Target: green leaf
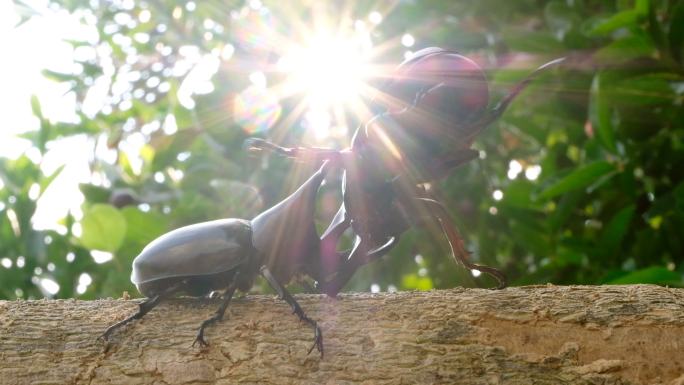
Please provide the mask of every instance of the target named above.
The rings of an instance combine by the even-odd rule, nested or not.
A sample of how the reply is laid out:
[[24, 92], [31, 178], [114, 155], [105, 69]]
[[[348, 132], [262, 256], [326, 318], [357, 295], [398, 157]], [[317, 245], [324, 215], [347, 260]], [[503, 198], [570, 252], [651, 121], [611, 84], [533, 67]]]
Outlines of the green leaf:
[[39, 130], [37, 136], [30, 138], [35, 146], [39, 149], [41, 153], [46, 153], [46, 144], [49, 140], [51, 129], [51, 125], [49, 121], [44, 117], [39, 99], [36, 95], [31, 95], [31, 106], [33, 114], [39, 119], [40, 123]]
[[623, 240], [628, 230], [635, 211], [635, 205], [631, 205], [624, 208], [614, 215], [603, 231], [601, 238], [601, 249], [605, 250], [606, 255], [610, 256], [619, 250], [619, 247]]
[[528, 30], [521, 31], [517, 30], [511, 30], [504, 32], [503, 37], [511, 50], [515, 51], [539, 53], [550, 54], [556, 52], [560, 52], [564, 50], [563, 44], [550, 33], [548, 32], [532, 32]]
[[608, 150], [613, 153], [617, 153], [617, 149], [612, 119], [612, 111], [610, 107], [609, 101], [603, 89], [609, 77], [600, 72], [595, 75], [590, 89], [589, 112], [589, 117], [593, 127], [595, 128], [600, 143]]
[[646, 15], [639, 10], [635, 9], [633, 9], [620, 12], [615, 14], [606, 19], [604, 19], [596, 23], [587, 33], [591, 36], [597, 36], [606, 35], [618, 29], [632, 26], [636, 26], [641, 17]]
[[635, 3], [634, 10], [642, 15], [646, 15], [649, 11], [650, 6], [651, 4], [650, 0], [636, 0]]
[[[653, 221], [662, 221], [662, 217], [666, 216], [672, 213], [674, 209], [678, 208], [677, 196], [677, 190], [682, 191], [681, 187], [677, 187], [675, 190], [664, 192], [654, 200], [644, 215], [644, 219], [650, 222]], [[684, 185], [683, 181], [680, 186]], [[660, 220], [656, 218], [661, 217]]]
[[114, 252], [118, 250], [122, 243], [126, 234], [126, 220], [122, 213], [112, 206], [107, 204], [95, 204], [86, 211], [81, 221], [82, 230], [82, 234], [80, 238], [81, 242], [87, 249]]
[[646, 75], [627, 78], [615, 82], [605, 90], [606, 96], [613, 104], [617, 104], [625, 106], [645, 106], [672, 103], [676, 97], [670, 83], [678, 80], [676, 75], [667, 73], [652, 73]]
[[513, 125], [519, 129], [523, 133], [532, 138], [538, 143], [545, 143], [548, 134], [548, 130], [540, 126], [536, 123], [529, 119], [529, 116], [516, 116], [511, 113], [503, 115], [502, 120]]
[[649, 33], [655, 44], [656, 44], [660, 51], [667, 51], [666, 38], [664, 30], [666, 26], [658, 20], [658, 13], [655, 4], [648, 2], [648, 24], [647, 29]]
[[678, 186], [673, 189], [673, 195], [675, 199], [675, 207], [680, 213], [684, 213], [684, 182], [680, 182]]
[[600, 62], [610, 64], [625, 63], [637, 58], [649, 56], [654, 53], [655, 49], [653, 42], [646, 34], [634, 34], [614, 41], [608, 45], [598, 50], [595, 54], [596, 59]]
[[415, 274], [409, 274], [411, 275], [406, 275], [402, 277], [402, 285], [404, 289], [411, 290], [416, 290], [425, 291], [433, 289], [433, 285], [432, 280], [428, 277], [420, 277]]
[[668, 39], [670, 52], [673, 58], [682, 64], [684, 57], [684, 2], [680, 1], [674, 8], [671, 15], [670, 28], [668, 35]]
[[222, 201], [222, 205], [234, 216], [239, 217], [251, 217], [259, 213], [263, 208], [263, 201], [259, 193], [258, 189], [251, 185], [235, 180], [215, 179], [209, 183], [216, 193], [215, 202]]
[[635, 271], [627, 274], [621, 277], [608, 282], [610, 284], [636, 284], [640, 283], [645, 284], [649, 283], [652, 284], [658, 284], [681, 283], [682, 279], [681, 275], [675, 271], [671, 271], [664, 267], [657, 266], [653, 266], [647, 268]]
[[44, 193], [49, 186], [61, 173], [65, 167], [67, 165], [63, 165], [59, 167], [51, 174], [51, 175], [44, 178], [40, 181], [40, 187], [41, 195]]
[[169, 219], [163, 215], [159, 213], [151, 211], [147, 212], [142, 211], [136, 207], [128, 206], [120, 210], [127, 223], [125, 237], [126, 243], [133, 243], [144, 246], [145, 245], [167, 231]]
[[510, 226], [513, 237], [518, 244], [526, 250], [526, 252], [541, 256], [548, 255], [550, 252], [550, 242], [548, 236], [543, 229], [538, 228], [538, 226], [533, 227], [523, 222], [530, 221], [524, 219], [521, 217], [516, 217], [516, 220], [512, 221]]
[[89, 203], [107, 203], [111, 194], [111, 191], [103, 187], [93, 185], [89, 184], [79, 184], [79, 188], [81, 192]]
[[39, 99], [36, 95], [32, 95], [30, 99], [31, 103], [31, 105], [32, 113], [41, 120], [43, 120], [44, 119]]
[[560, 267], [573, 266], [580, 266], [586, 262], [586, 255], [579, 250], [576, 250], [571, 248], [563, 247], [558, 247], [558, 253], [552, 261]]
[[118, 161], [121, 168], [123, 172], [123, 176], [131, 180], [135, 180], [137, 177], [137, 173], [134, 171], [128, 155], [126, 152], [120, 152]]
[[551, 230], [555, 232], [564, 227], [574, 211], [578, 206], [583, 194], [577, 191], [573, 191], [563, 195], [559, 200], [555, 209], [548, 217], [548, 224]]
[[512, 207], [527, 208], [536, 208], [537, 204], [531, 198], [533, 194], [534, 184], [527, 180], [520, 177], [519, 179], [512, 181], [505, 191], [504, 197], [501, 203]]
[[546, 4], [544, 11], [544, 16], [547, 24], [556, 31], [567, 31], [571, 29], [575, 23], [579, 21], [579, 18], [574, 9], [569, 6], [566, 1], [559, 0], [555, 0]]
[[37, 10], [33, 7], [27, 4], [22, 0], [13, 1], [14, 5], [14, 11], [17, 16], [19, 16], [19, 20], [12, 27], [13, 29], [17, 29], [33, 17], [40, 14]]
[[75, 80], [76, 78], [74, 75], [70, 74], [62, 73], [49, 70], [43, 70], [42, 72], [43, 76], [49, 79], [59, 82], [66, 82]]
[[615, 166], [606, 161], [599, 161], [584, 166], [572, 172], [563, 178], [547, 188], [539, 195], [539, 199], [545, 199], [560, 195], [566, 192], [587, 187], [601, 177], [617, 170]]

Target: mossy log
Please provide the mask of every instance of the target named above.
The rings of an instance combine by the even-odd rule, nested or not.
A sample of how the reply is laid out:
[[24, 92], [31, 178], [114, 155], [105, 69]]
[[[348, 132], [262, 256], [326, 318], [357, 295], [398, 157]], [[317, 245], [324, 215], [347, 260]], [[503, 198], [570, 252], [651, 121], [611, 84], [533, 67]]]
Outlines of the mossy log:
[[297, 299], [309, 316], [319, 321], [324, 334], [325, 356], [307, 352], [313, 340], [313, 331], [304, 323], [299, 323], [286, 304], [273, 296], [257, 295], [234, 299], [223, 321], [207, 329], [208, 348], [191, 347], [200, 322], [212, 315], [220, 300], [181, 298], [164, 302], [143, 318], [116, 332], [108, 343], [96, 340], [107, 326], [134, 313], [140, 300], [64, 300], [0, 301], [0, 384], [188, 384], [192, 383], [249, 384], [645, 384], [684, 385], [684, 290], [645, 285], [625, 286], [555, 286], [549, 285], [498, 290], [471, 289], [371, 294], [344, 294], [335, 300], [318, 295], [297, 295]]

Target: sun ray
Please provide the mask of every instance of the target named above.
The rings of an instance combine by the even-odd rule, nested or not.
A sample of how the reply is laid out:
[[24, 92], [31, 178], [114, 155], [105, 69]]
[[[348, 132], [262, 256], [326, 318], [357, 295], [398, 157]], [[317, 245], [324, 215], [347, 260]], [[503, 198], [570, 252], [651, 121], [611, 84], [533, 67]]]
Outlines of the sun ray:
[[276, 143], [280, 143], [287, 135], [289, 131], [296, 123], [301, 117], [306, 109], [307, 105], [305, 100], [300, 100], [296, 105], [285, 117], [280, 119], [272, 129], [272, 138]]
[[[312, 1], [306, 11], [301, 12], [282, 3], [268, 4], [269, 9], [254, 10], [269, 20], [264, 22], [244, 26], [242, 30], [249, 35], [260, 30], [262, 25], [270, 26], [267, 41], [271, 54], [265, 63], [259, 63], [259, 70], [267, 75], [269, 92], [279, 100], [281, 105], [294, 105], [294, 108], [282, 107], [288, 113], [280, 118], [270, 130], [269, 136], [276, 141], [284, 139], [292, 129], [301, 125], [306, 131], [305, 137], [320, 142], [331, 143], [330, 136], [331, 130], [343, 127], [349, 132], [348, 124], [357, 124], [366, 121], [388, 106], [404, 107], [405, 103], [379, 91], [395, 71], [397, 61], [393, 60], [392, 64], [382, 64], [383, 58], [402, 49], [401, 34], [384, 40], [380, 45], [375, 45], [373, 34], [376, 29], [398, 4], [399, 0], [383, 1], [362, 5], [346, 0], [333, 13], [328, 3]], [[269, 24], [273, 18], [267, 18], [270, 12], [276, 13], [288, 20], [288, 29]], [[249, 68], [239, 61], [235, 61], [227, 67], [250, 73], [255, 67]]]

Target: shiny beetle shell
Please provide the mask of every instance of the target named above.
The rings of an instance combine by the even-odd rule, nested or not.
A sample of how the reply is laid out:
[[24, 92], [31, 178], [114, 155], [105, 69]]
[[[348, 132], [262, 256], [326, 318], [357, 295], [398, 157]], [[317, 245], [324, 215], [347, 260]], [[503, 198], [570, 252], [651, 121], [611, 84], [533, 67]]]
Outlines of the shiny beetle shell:
[[231, 270], [242, 264], [251, 256], [252, 244], [252, 233], [249, 221], [238, 219], [222, 219], [187, 226], [174, 230], [159, 237], [146, 246], [133, 262], [131, 281], [144, 293], [140, 286], [150, 282], [177, 277], [213, 275]]
[[[482, 69], [476, 62], [456, 52], [436, 47], [431, 47], [415, 52], [411, 57], [400, 64], [394, 72], [390, 81], [382, 89], [383, 94], [390, 97], [391, 101], [399, 101], [409, 105], [415, 103], [417, 95], [432, 89], [433, 91], [423, 97], [421, 107], [433, 113], [439, 113], [445, 118], [459, 124], [475, 119], [481, 115], [487, 107], [489, 99], [488, 81]], [[389, 110], [397, 110], [394, 105]]]

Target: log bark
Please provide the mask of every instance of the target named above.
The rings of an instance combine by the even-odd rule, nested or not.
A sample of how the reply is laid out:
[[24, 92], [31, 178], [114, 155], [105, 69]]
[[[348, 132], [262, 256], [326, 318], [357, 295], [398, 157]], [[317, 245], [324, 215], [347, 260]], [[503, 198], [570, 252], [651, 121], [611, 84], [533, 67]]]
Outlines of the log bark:
[[107, 326], [133, 313], [141, 300], [49, 300], [0, 302], [0, 384], [188, 384], [192, 383], [249, 384], [641, 384], [684, 385], [684, 290], [645, 285], [627, 286], [542, 286], [510, 288], [498, 291], [470, 289], [384, 294], [343, 294], [336, 300], [316, 295], [295, 296], [310, 317], [319, 321], [324, 335], [325, 357], [306, 353], [312, 342], [313, 331], [294, 317], [287, 305], [273, 296], [251, 296], [235, 299], [223, 321], [207, 330], [208, 348], [191, 348], [198, 325], [218, 308], [219, 300], [180, 298], [161, 304], [141, 320], [116, 332], [107, 345], [95, 339]]

